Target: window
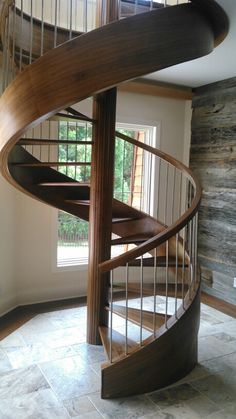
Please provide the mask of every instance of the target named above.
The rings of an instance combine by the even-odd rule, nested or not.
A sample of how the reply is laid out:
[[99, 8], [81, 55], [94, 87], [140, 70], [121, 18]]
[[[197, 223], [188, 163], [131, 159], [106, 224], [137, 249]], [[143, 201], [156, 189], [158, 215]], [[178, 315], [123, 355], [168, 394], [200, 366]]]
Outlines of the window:
[[[150, 183], [148, 179], [147, 173], [153, 170], [150, 156], [141, 149], [116, 137], [115, 150], [114, 198], [126, 203], [146, 212], [152, 213], [153, 202], [152, 201], [152, 192], [149, 187]], [[90, 166], [83, 165], [79, 166], [73, 165], [73, 162], [88, 163], [91, 161], [91, 145], [87, 144], [91, 139], [92, 133], [92, 129], [91, 125], [87, 123], [69, 122], [60, 122], [59, 131], [59, 139], [64, 140], [69, 140], [69, 144], [59, 145], [58, 153], [60, 162], [68, 161], [72, 164], [68, 167], [59, 166], [59, 171], [81, 182], [89, 183], [90, 177]], [[57, 267], [68, 266], [83, 265], [87, 264], [88, 258], [88, 222], [77, 218], [62, 211], [58, 211]], [[156, 146], [156, 131], [155, 127], [133, 124], [122, 124], [117, 124], [117, 131], [118, 131], [141, 142]], [[112, 256], [122, 253], [125, 247], [121, 246], [115, 246], [112, 250]], [[73, 141], [78, 142], [82, 144], [73, 144]]]

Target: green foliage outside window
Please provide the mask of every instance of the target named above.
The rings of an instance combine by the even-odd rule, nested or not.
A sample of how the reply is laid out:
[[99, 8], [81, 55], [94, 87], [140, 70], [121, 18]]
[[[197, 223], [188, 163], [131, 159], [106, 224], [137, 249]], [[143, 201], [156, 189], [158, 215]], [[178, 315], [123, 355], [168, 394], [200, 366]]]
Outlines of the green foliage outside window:
[[[115, 147], [115, 164], [114, 187], [114, 198], [129, 204], [131, 189], [132, 176], [134, 157], [134, 146], [131, 144], [116, 138]], [[59, 210], [58, 225], [58, 238], [59, 244], [68, 245], [74, 245], [79, 242], [87, 245], [88, 229], [88, 222], [85, 221]], [[82, 141], [91, 141], [92, 137], [92, 127], [88, 124], [84, 124], [60, 122], [59, 140]], [[59, 161], [64, 162], [68, 161], [73, 162], [91, 162], [91, 146], [85, 144], [77, 145], [71, 144], [59, 145]], [[78, 166], [62, 167], [59, 168], [60, 172], [80, 182], [89, 182], [90, 178], [90, 166]], [[120, 132], [134, 138], [135, 131], [119, 129]]]

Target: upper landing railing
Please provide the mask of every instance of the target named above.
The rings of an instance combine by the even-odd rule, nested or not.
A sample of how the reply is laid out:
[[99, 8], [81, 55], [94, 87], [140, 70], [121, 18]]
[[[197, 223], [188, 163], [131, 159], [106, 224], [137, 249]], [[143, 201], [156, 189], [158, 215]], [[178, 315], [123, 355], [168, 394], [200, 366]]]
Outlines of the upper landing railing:
[[[106, 1], [102, 0], [5, 0], [0, 1], [1, 25], [1, 41], [3, 52], [3, 69], [2, 92], [21, 70], [51, 49], [83, 33], [95, 29], [97, 25], [97, 21], [101, 22], [106, 20]], [[119, 2], [119, 9], [117, 12], [118, 19], [127, 17], [154, 9], [188, 2], [184, 0], [159, 0], [158, 2], [154, 0], [123, 0]], [[99, 12], [102, 16], [97, 16]], [[98, 9], [98, 2], [100, 6]]]

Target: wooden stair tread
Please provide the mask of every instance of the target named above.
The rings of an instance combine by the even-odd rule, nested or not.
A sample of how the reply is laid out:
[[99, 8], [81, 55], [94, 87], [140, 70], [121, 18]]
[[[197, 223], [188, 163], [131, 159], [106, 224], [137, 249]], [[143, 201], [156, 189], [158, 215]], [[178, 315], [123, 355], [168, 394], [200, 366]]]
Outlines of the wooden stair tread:
[[21, 167], [41, 167], [66, 166], [90, 166], [91, 164], [91, 162], [61, 162], [57, 161], [51, 162], [47, 162], [35, 161], [37, 162], [18, 163], [10, 163], [14, 166]]
[[69, 199], [64, 201], [67, 203], [79, 205], [83, 205], [88, 206], [90, 205], [90, 200], [71, 200]]
[[75, 115], [66, 114], [61, 112], [59, 112], [49, 118], [49, 120], [54, 121], [64, 121], [68, 122], [72, 121], [76, 122], [77, 121], [84, 121], [92, 123], [96, 121], [95, 120], [90, 118], [85, 115], [79, 113]]
[[86, 183], [74, 181], [70, 182], [45, 182], [37, 184], [40, 186], [51, 187], [80, 187], [85, 186], [89, 187], [90, 185], [90, 183]]
[[112, 219], [112, 223], [114, 224], [123, 223], [121, 222], [126, 222], [134, 220], [134, 219], [130, 217], [122, 218], [115, 217], [113, 218]]
[[[169, 297], [173, 297], [177, 296], [177, 298], [182, 298], [182, 287], [184, 290], [184, 295], [188, 289], [187, 285], [186, 284], [183, 288], [182, 283], [177, 284], [177, 288], [175, 284], [176, 283], [169, 283], [168, 286], [168, 295]], [[142, 291], [144, 296], [149, 296], [154, 294], [154, 286], [153, 282], [151, 283], [144, 283], [143, 285], [143, 289]], [[140, 295], [140, 282], [130, 282], [128, 285], [128, 292]], [[165, 296], [166, 294], [166, 284], [164, 283], [157, 283], [156, 286], [156, 295], [159, 296]], [[113, 288], [124, 290], [126, 289], [126, 283], [120, 282], [122, 283], [117, 283], [113, 285]]]
[[129, 244], [136, 243], [141, 243], [147, 240], [152, 237], [151, 235], [143, 234], [134, 234], [134, 235], [122, 237], [115, 239], [114, 238], [111, 242], [112, 245]]
[[[144, 267], [154, 267], [155, 263], [157, 268], [160, 267], [166, 267], [166, 256], [157, 256], [156, 258], [154, 257], [144, 257], [142, 261]], [[136, 259], [128, 263], [129, 267], [135, 267], [135, 266], [139, 267], [141, 264], [141, 258], [137, 259]], [[175, 256], [169, 256], [168, 261], [168, 266], [171, 267], [176, 267], [176, 260]], [[180, 259], [178, 263], [179, 263], [179, 268], [182, 268], [182, 259]], [[126, 264], [123, 264], [123, 266], [126, 266]], [[187, 266], [185, 263], [185, 267]]]
[[[125, 336], [118, 332], [114, 330], [112, 332], [112, 361], [114, 362], [119, 360], [123, 357], [125, 356], [125, 342], [126, 344]], [[99, 329], [100, 334], [103, 345], [106, 353], [108, 357], [109, 360], [110, 358], [110, 333], [111, 331], [109, 327], [104, 326], [100, 326]], [[134, 351], [139, 347], [137, 343], [131, 339], [127, 339], [127, 345], [128, 353], [130, 353]]]
[[93, 143], [93, 141], [83, 141], [63, 140], [59, 140], [43, 139], [23, 138], [18, 141], [19, 146], [20, 145], [52, 145], [56, 146], [61, 145], [92, 145]]
[[[153, 332], [154, 330], [154, 313], [150, 311], [144, 310], [142, 310], [142, 327], [147, 330]], [[128, 307], [128, 321], [129, 321], [139, 326], [141, 325], [141, 313], [140, 309], [139, 309]], [[125, 319], [126, 317], [126, 307], [124, 306], [113, 304], [113, 313]], [[165, 320], [165, 314], [160, 313], [156, 313], [155, 316], [155, 330], [159, 328], [164, 324]], [[107, 308], [110, 312], [110, 307], [106, 307]], [[168, 318], [171, 316], [167, 316]]]
[[83, 118], [88, 121], [92, 123], [95, 122], [96, 122], [96, 120], [91, 118], [84, 114], [78, 111], [72, 107], [67, 107], [65, 110], [70, 114], [74, 116], [77, 116], [79, 118]]

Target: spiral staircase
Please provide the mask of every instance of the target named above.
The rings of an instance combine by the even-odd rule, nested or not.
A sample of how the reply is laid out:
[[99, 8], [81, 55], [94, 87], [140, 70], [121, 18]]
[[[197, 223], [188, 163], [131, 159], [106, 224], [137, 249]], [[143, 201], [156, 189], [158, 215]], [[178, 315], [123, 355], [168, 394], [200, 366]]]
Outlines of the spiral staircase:
[[[72, 144], [95, 147], [98, 140], [96, 133], [100, 120], [83, 115], [72, 106], [82, 100], [95, 95], [103, 95], [121, 83], [169, 66], [196, 58], [207, 54], [225, 38], [228, 28], [228, 20], [222, 9], [212, 0], [197, 0], [169, 7], [150, 1], [136, 1], [106, 2], [106, 13], [110, 12], [110, 19], [100, 19], [100, 27], [85, 33], [72, 25], [65, 27], [43, 21], [24, 10], [20, 9], [21, 3], [10, 0], [1, 1], [1, 39], [3, 51], [3, 93], [0, 100], [0, 162], [2, 175], [19, 190], [39, 200], [90, 222], [94, 223], [96, 205], [94, 192], [99, 171], [92, 152], [92, 161], [58, 161], [58, 146], [71, 144], [68, 139], [64, 140], [45, 134], [45, 125], [60, 121], [75, 122], [82, 121], [95, 127], [92, 141], [72, 140]], [[94, 290], [93, 284], [89, 286], [91, 319], [95, 311], [103, 311], [96, 326], [109, 360], [102, 367], [102, 397], [107, 398], [124, 396], [152, 391], [170, 384], [184, 376], [197, 364], [197, 338], [199, 323], [199, 279], [197, 273], [197, 213], [200, 202], [201, 191], [197, 180], [191, 171], [181, 163], [159, 150], [117, 131], [116, 137], [149, 155], [155, 167], [157, 209], [155, 215], [146, 212], [113, 198], [106, 212], [111, 214], [105, 247], [108, 251], [108, 257], [98, 261], [96, 268], [100, 279], [97, 283], [102, 290]], [[92, 184], [78, 181], [60, 172], [59, 167], [92, 166]], [[123, 253], [113, 258], [109, 258], [111, 246], [123, 245]], [[110, 113], [108, 100], [105, 104], [105, 116]], [[112, 189], [113, 174], [106, 179]], [[98, 1], [97, 8], [101, 13], [103, 1]], [[97, 298], [103, 307], [90, 302]], [[31, 131], [40, 127], [37, 135], [32, 136]], [[88, 329], [91, 325], [95, 318], [88, 320]], [[90, 263], [96, 258], [92, 251]], [[71, 16], [73, 11], [69, 0]]]

